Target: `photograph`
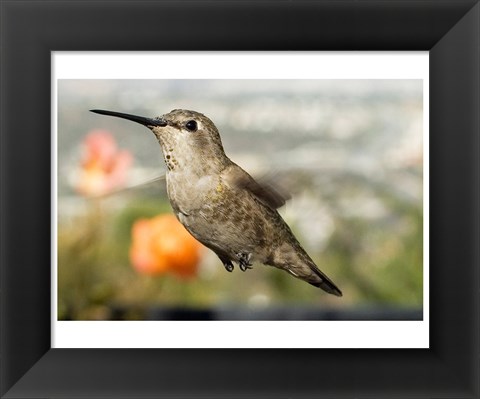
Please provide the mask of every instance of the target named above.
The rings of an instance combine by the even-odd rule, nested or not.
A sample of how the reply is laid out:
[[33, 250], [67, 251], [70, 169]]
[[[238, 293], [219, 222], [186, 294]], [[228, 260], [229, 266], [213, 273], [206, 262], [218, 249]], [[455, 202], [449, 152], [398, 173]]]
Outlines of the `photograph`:
[[424, 134], [423, 79], [58, 79], [57, 86], [58, 125], [57, 134], [58, 320], [423, 320], [423, 138]]

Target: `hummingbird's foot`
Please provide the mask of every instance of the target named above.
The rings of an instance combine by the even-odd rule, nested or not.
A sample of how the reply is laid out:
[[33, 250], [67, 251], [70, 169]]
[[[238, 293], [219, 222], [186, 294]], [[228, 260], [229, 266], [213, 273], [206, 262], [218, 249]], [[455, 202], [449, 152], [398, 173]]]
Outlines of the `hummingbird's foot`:
[[232, 272], [234, 270], [234, 266], [232, 262], [230, 260], [227, 260], [223, 261], [223, 264], [225, 268], [228, 272]]
[[252, 267], [252, 263], [250, 263], [251, 257], [252, 256], [251, 253], [247, 254], [243, 253], [238, 253], [237, 255], [238, 259], [238, 263], [241, 270], [244, 272], [248, 269], [251, 269]]
[[226, 270], [226, 271], [231, 272], [234, 270], [234, 266], [230, 258], [221, 253], [216, 253], [219, 258], [224, 266]]

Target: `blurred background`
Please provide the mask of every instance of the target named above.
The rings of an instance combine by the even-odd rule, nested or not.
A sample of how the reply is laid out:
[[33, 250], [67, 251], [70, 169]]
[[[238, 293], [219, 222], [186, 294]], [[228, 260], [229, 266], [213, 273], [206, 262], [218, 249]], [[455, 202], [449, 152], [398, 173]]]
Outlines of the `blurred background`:
[[[276, 319], [421, 320], [423, 299], [423, 97], [421, 80], [58, 80], [58, 176], [58, 320], [124, 320], [189, 319], [234, 320]], [[104, 109], [151, 117], [158, 116], [177, 108], [196, 110], [211, 118], [219, 129], [227, 155], [255, 177], [272, 180], [292, 194], [292, 199], [279, 211], [314, 261], [343, 291], [343, 298], [334, 297], [278, 269], [257, 264], [249, 271], [228, 273], [215, 255], [193, 239], [173, 217], [162, 177], [166, 171], [158, 142], [148, 129], [132, 122], [91, 113], [88, 109]]]

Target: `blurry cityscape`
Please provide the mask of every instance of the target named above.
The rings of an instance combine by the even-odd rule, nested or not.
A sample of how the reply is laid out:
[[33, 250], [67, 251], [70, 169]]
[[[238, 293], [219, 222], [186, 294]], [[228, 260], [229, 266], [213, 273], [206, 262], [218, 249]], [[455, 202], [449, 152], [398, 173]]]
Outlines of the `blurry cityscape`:
[[[340, 318], [355, 319], [422, 319], [423, 297], [423, 97], [421, 80], [58, 80], [57, 186], [58, 244], [58, 320], [163, 319], [167, 318], [284, 319]], [[193, 109], [207, 115], [218, 126], [227, 155], [255, 177], [273, 179], [292, 194], [292, 199], [279, 211], [315, 262], [343, 291], [343, 298], [334, 297], [280, 270], [259, 264], [244, 273], [237, 268], [229, 274], [215, 255], [191, 238], [172, 216], [163, 178], [165, 167], [159, 144], [148, 129], [132, 122], [90, 113], [89, 109], [104, 109], [151, 117], [161, 115], [177, 108]]]

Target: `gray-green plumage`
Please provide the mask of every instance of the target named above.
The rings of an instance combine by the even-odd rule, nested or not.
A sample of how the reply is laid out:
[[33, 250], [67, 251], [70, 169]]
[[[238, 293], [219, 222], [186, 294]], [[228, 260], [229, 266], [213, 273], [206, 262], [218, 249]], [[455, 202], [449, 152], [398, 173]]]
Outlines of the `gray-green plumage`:
[[288, 226], [276, 210], [285, 203], [285, 198], [271, 187], [257, 183], [250, 175], [233, 162], [225, 155], [219, 133], [212, 121], [201, 113], [185, 110], [174, 110], [158, 118], [146, 118], [109, 111], [92, 110], [97, 113], [125, 118], [143, 124], [153, 131], [161, 146], [167, 169], [166, 179], [168, 195], [173, 209], [178, 219], [195, 238], [216, 253], [228, 271], [233, 271], [233, 261], [244, 271], [251, 267], [252, 262], [257, 262], [283, 269], [292, 275], [337, 296], [342, 296], [341, 292], [331, 280], [318, 268], [299, 243]]

